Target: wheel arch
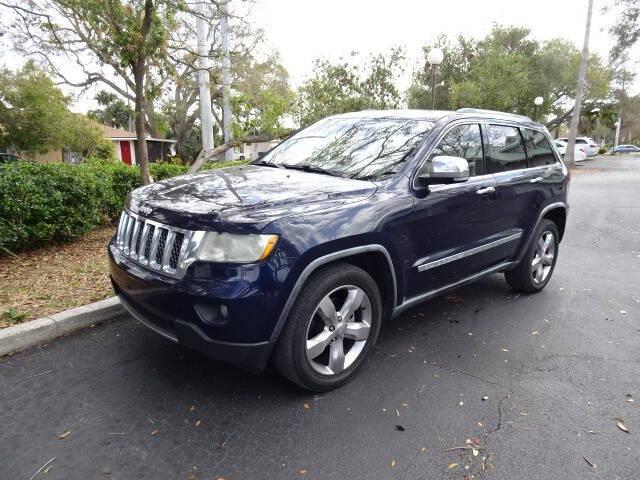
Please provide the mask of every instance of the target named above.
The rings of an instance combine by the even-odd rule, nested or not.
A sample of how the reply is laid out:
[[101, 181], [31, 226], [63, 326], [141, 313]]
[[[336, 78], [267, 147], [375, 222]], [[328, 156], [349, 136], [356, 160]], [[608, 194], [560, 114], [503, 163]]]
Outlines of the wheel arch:
[[555, 207], [550, 209], [543, 215], [542, 219], [548, 219], [554, 222], [557, 226], [560, 238], [559, 240], [562, 240], [565, 231], [567, 215], [567, 211], [565, 206], [559, 205]]
[[[516, 264], [521, 261], [527, 249], [533, 240], [533, 236], [539, 224], [545, 219], [550, 219], [557, 224], [560, 235], [560, 241], [565, 231], [567, 213], [568, 207], [566, 203], [562, 202], [554, 202], [544, 207], [540, 212], [537, 220], [528, 233], [525, 241], [521, 245], [520, 249], [514, 263]], [[563, 222], [562, 226], [555, 222], [557, 220]]]
[[393, 261], [388, 251], [384, 246], [377, 244], [372, 244], [346, 249], [328, 254], [315, 259], [307, 265], [297, 279], [281, 312], [270, 338], [272, 342], [277, 340], [285, 325], [292, 307], [308, 278], [319, 269], [337, 262], [349, 263], [365, 270], [374, 280], [380, 289], [383, 305], [383, 318], [388, 318], [396, 305], [397, 301], [397, 281]]

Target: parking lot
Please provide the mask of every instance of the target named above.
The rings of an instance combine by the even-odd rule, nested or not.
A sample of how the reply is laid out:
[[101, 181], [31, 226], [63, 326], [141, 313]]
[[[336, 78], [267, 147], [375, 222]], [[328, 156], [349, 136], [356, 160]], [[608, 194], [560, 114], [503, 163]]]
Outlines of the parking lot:
[[100, 325], [42, 347], [0, 359], [0, 479], [30, 478], [44, 465], [36, 479], [253, 479], [490, 478], [495, 479], [636, 478], [640, 465], [640, 156], [617, 156], [589, 160], [572, 175], [568, 225], [553, 280], [541, 294], [530, 296], [514, 294], [499, 274], [415, 308], [385, 325], [372, 356], [354, 381], [333, 392], [320, 395], [307, 394], [272, 372], [255, 376], [174, 346], [128, 317]]

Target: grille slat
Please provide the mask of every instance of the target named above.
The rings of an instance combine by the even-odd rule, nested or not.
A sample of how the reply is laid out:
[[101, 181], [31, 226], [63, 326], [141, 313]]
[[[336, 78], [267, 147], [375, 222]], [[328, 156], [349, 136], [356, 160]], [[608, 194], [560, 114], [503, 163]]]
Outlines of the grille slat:
[[168, 230], [165, 228], [160, 228], [159, 231], [158, 241], [155, 253], [155, 263], [161, 266], [164, 253], [164, 251], [167, 239], [168, 234]]
[[205, 232], [194, 232], [173, 227], [149, 220], [125, 210], [120, 218], [115, 244], [122, 253], [133, 261], [149, 269], [177, 278], [182, 278], [187, 267], [193, 260], [193, 253], [186, 247], [190, 245], [195, 249], [195, 243], [187, 243], [187, 239], [192, 239], [196, 242]]
[[170, 268], [176, 269], [179, 261], [180, 253], [184, 239], [184, 234], [180, 233], [176, 233], [172, 247], [169, 260], [169, 264]]

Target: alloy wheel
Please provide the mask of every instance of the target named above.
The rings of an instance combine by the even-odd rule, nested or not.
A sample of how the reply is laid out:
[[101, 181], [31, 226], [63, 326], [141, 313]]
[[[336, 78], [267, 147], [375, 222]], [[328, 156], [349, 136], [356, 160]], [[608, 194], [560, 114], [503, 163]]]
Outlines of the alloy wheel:
[[328, 294], [320, 301], [310, 319], [306, 337], [306, 355], [310, 365], [318, 373], [325, 375], [337, 375], [353, 364], [363, 351], [370, 333], [372, 316], [371, 303], [369, 298], [363, 289], [352, 285], [345, 285], [335, 289]]
[[531, 264], [531, 272], [534, 284], [539, 285], [543, 284], [549, 276], [553, 266], [556, 248], [556, 242], [554, 234], [551, 231], [545, 230], [541, 235], [537, 243], [533, 258]]

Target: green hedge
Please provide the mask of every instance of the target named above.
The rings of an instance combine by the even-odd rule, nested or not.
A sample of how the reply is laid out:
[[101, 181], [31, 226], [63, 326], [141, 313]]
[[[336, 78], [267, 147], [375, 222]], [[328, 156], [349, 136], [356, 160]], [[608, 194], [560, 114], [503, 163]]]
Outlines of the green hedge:
[[[127, 194], [140, 185], [138, 168], [114, 162], [90, 161], [78, 166], [64, 164], [42, 164], [23, 162], [0, 164], [0, 255], [9, 251], [13, 252], [42, 245], [74, 239], [102, 225], [113, 224], [117, 221]], [[168, 164], [150, 164], [150, 172], [155, 181], [186, 173], [186, 165]], [[206, 168], [222, 168], [239, 162], [209, 164]]]

